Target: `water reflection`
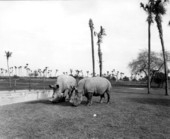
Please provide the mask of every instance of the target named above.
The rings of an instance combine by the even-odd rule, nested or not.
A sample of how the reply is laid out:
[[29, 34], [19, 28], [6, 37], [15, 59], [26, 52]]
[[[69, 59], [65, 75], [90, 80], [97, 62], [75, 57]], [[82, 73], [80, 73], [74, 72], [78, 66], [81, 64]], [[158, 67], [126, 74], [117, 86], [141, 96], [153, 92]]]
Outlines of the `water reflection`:
[[15, 91], [0, 91], [0, 106], [10, 104], [22, 102], [25, 102], [34, 100], [38, 100], [47, 99], [51, 98], [52, 94], [52, 90], [34, 90], [28, 91], [30, 90], [17, 90]]

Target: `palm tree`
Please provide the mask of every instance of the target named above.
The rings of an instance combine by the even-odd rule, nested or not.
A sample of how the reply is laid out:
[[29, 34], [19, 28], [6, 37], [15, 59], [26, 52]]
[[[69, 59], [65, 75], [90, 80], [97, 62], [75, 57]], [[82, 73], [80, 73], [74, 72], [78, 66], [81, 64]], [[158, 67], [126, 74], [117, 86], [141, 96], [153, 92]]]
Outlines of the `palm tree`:
[[1, 74], [0, 75], [3, 76], [3, 68], [0, 68], [1, 72]]
[[17, 66], [14, 66], [15, 70], [15, 75], [17, 75]]
[[76, 70], [76, 76], [79, 77], [80, 70]]
[[153, 7], [153, 0], [149, 0], [148, 4], [144, 5], [143, 3], [140, 3], [141, 7], [143, 8], [146, 13], [147, 11], [148, 17], [147, 16], [148, 28], [148, 94], [150, 94], [150, 62], [151, 60], [150, 59], [151, 55], [150, 57], [151, 49], [151, 23], [153, 23], [153, 15], [152, 11]]
[[80, 70], [82, 77], [84, 77], [83, 70]]
[[29, 66], [28, 62], [24, 68], [26, 71], [26, 76], [28, 76], [28, 64]]
[[112, 77], [114, 77], [114, 75], [115, 69], [114, 69], [110, 72], [112, 72]]
[[92, 19], [89, 20], [89, 25], [91, 33], [91, 39], [92, 53], [92, 58], [93, 72], [93, 78], [95, 75], [95, 62], [94, 51], [94, 47], [93, 34], [94, 25]]
[[41, 69], [38, 69], [39, 76], [40, 78], [42, 73]]
[[120, 76], [121, 76], [120, 78], [122, 81], [124, 73], [122, 72], [120, 72]]
[[100, 45], [102, 42], [103, 36], [106, 35], [105, 30], [101, 25], [100, 30], [101, 31], [97, 34], [98, 40], [97, 42], [98, 48], [99, 64], [100, 74], [101, 77], [102, 75], [102, 70], [103, 66], [102, 62], [102, 58], [101, 45]]
[[109, 76], [109, 71], [107, 71], [107, 76]]
[[70, 76], [73, 76], [73, 69], [70, 69]]
[[165, 51], [165, 49], [163, 35], [162, 20], [162, 16], [166, 14], [165, 3], [168, 1], [166, 0], [162, 1], [160, 0], [156, 0], [153, 6], [153, 14], [155, 15], [155, 19], [157, 26], [158, 30], [161, 43], [162, 47], [163, 58], [164, 60], [164, 64], [165, 80], [166, 80], [165, 87], [165, 95], [168, 95], [168, 74], [167, 65], [167, 61]]
[[11, 88], [11, 81], [9, 67], [9, 59], [12, 55], [12, 52], [6, 51], [8, 52], [5, 51], [6, 56], [7, 60], [7, 66], [9, 78], [9, 85]]
[[22, 76], [22, 66], [19, 67], [20, 71], [20, 76]]
[[118, 81], [119, 72], [118, 70], [116, 74], [116, 75]]
[[86, 71], [87, 75], [88, 78], [89, 72], [90, 71]]

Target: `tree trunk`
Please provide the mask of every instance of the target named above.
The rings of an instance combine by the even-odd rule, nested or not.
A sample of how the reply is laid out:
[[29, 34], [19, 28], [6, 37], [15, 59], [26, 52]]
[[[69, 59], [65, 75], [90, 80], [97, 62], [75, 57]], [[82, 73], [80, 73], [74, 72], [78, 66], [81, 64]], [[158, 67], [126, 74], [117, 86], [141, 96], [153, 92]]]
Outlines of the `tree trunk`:
[[165, 50], [163, 37], [163, 33], [161, 21], [157, 15], [155, 19], [156, 20], [157, 26], [159, 33], [161, 43], [162, 47], [163, 57], [164, 61], [164, 65], [165, 79], [165, 94], [167, 97], [168, 93], [168, 77], [167, 64], [165, 54]]
[[102, 77], [102, 54], [100, 46], [100, 44], [98, 44], [98, 50], [99, 62], [99, 67], [100, 73], [100, 77]]
[[94, 47], [93, 34], [93, 28], [90, 28], [91, 32], [91, 38], [92, 52], [92, 60], [93, 74], [93, 78], [95, 75], [95, 64], [94, 51]]
[[151, 47], [151, 31], [150, 30], [151, 24], [148, 20], [148, 94], [150, 94], [150, 52], [151, 50], [150, 51]]
[[160, 36], [162, 48], [164, 62], [164, 66], [165, 78], [165, 94], [167, 97], [168, 93], [168, 76], [167, 72], [168, 74], [167, 69], [167, 64], [165, 54], [165, 50], [164, 45], [163, 36], [162, 35]]
[[11, 88], [11, 82], [10, 73], [8, 60], [7, 58], [7, 65], [8, 71], [9, 81], [9, 85]]

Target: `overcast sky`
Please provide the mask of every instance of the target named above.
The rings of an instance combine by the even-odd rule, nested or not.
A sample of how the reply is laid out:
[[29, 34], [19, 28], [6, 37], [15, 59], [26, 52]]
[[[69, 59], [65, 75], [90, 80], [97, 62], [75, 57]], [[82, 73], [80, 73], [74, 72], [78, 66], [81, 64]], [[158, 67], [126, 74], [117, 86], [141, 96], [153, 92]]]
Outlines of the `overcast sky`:
[[[140, 2], [146, 3], [148, 0], [65, 0], [61, 1], [57, 1], [0, 1], [0, 68], [6, 68], [6, 62], [5, 51], [9, 51], [12, 52], [12, 56], [9, 60], [11, 66], [25, 66], [27, 62], [30, 68], [34, 70], [39, 68], [43, 69], [47, 66], [52, 70], [59, 69], [59, 74], [63, 72], [69, 72], [70, 68], [74, 70], [78, 69], [80, 70], [92, 72], [91, 40], [90, 35], [90, 29], [88, 23], [91, 17], [94, 23], [95, 31], [99, 32], [101, 24], [105, 28], [107, 36], [104, 36], [101, 46], [103, 54], [103, 72], [114, 70], [122, 72], [129, 76], [130, 74], [130, 69], [128, 68], [128, 64], [132, 59], [136, 58], [139, 51], [143, 49], [147, 49], [147, 21], [146, 23], [147, 14], [140, 7]], [[170, 3], [167, 7], [167, 15], [163, 17], [164, 42], [166, 49], [170, 51], [170, 26], [168, 26], [168, 22], [170, 19]], [[152, 26], [152, 50], [157, 51], [161, 51], [161, 46], [155, 22]], [[99, 73], [98, 63], [97, 44], [96, 46], [97, 38], [94, 39], [95, 47], [95, 60], [96, 72]]]

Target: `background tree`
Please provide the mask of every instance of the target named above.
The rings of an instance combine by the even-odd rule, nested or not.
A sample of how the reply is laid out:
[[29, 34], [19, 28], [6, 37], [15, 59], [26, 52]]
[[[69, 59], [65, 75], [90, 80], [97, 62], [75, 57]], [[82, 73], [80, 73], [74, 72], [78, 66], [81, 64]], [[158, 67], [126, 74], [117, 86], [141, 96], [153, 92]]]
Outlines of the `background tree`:
[[73, 69], [70, 69], [70, 76], [73, 76]]
[[57, 76], [57, 72], [60, 70], [56, 69], [55, 72], [55, 76]]
[[168, 1], [166, 0], [162, 1], [160, 0], [156, 0], [153, 7], [153, 12], [155, 16], [155, 20], [157, 25], [158, 30], [161, 43], [162, 47], [162, 50], [164, 62], [164, 66], [165, 80], [166, 84], [165, 82], [165, 95], [168, 95], [168, 73], [167, 64], [165, 50], [163, 35], [162, 20], [162, 16], [166, 14], [165, 3]]
[[89, 71], [86, 71], [87, 75], [88, 78], [89, 75]]
[[[146, 50], [142, 50], [138, 55], [138, 57], [128, 64], [130, 65], [128, 65], [131, 70], [131, 72], [135, 74], [136, 73], [144, 73], [147, 78], [148, 76], [148, 51]], [[151, 51], [151, 56], [150, 71], [151, 71], [150, 74], [152, 80], [152, 77], [156, 72], [163, 71], [164, 67], [162, 55], [162, 53], [158, 53]], [[170, 60], [170, 53], [168, 52], [166, 52], [166, 57], [169, 62]]]
[[74, 76], [79, 77], [80, 70], [76, 70], [76, 75]]
[[89, 25], [91, 33], [91, 40], [92, 54], [92, 60], [93, 74], [93, 78], [95, 75], [95, 63], [94, 50], [94, 45], [93, 36], [94, 30], [93, 32], [94, 28], [94, 25], [92, 19], [89, 20]]
[[[149, 0], [149, 2], [145, 5], [142, 3], [140, 3], [141, 6], [148, 15], [147, 19], [148, 25], [148, 73], [150, 73], [150, 58], [151, 44], [151, 23], [153, 23], [153, 15], [152, 11], [153, 7], [153, 0]], [[150, 94], [150, 74], [148, 74], [148, 94]]]
[[97, 40], [98, 49], [99, 63], [100, 76], [102, 76], [102, 70], [103, 66], [102, 61], [102, 55], [101, 46], [102, 40], [104, 35], [106, 35], [105, 30], [101, 25], [100, 30], [100, 31], [101, 32], [97, 33], [98, 41]]
[[38, 69], [39, 76], [42, 77], [42, 70], [40, 69]]
[[34, 70], [32, 74], [33, 74], [34, 77], [36, 77], [40, 74], [37, 73], [40, 73], [36, 70]]
[[165, 74], [162, 72], [158, 72], [153, 76], [153, 80], [157, 85], [158, 83], [158, 87], [162, 87], [161, 86], [163, 87], [163, 83], [165, 82]]
[[5, 76], [4, 75], [3, 72], [4, 74], [4, 69], [2, 68], [0, 68], [1, 72], [1, 76]]
[[9, 63], [9, 59], [12, 55], [12, 52], [6, 51], [8, 52], [5, 51], [6, 56], [7, 60], [7, 66], [9, 79], [9, 85], [11, 88], [11, 80], [10, 76]]

